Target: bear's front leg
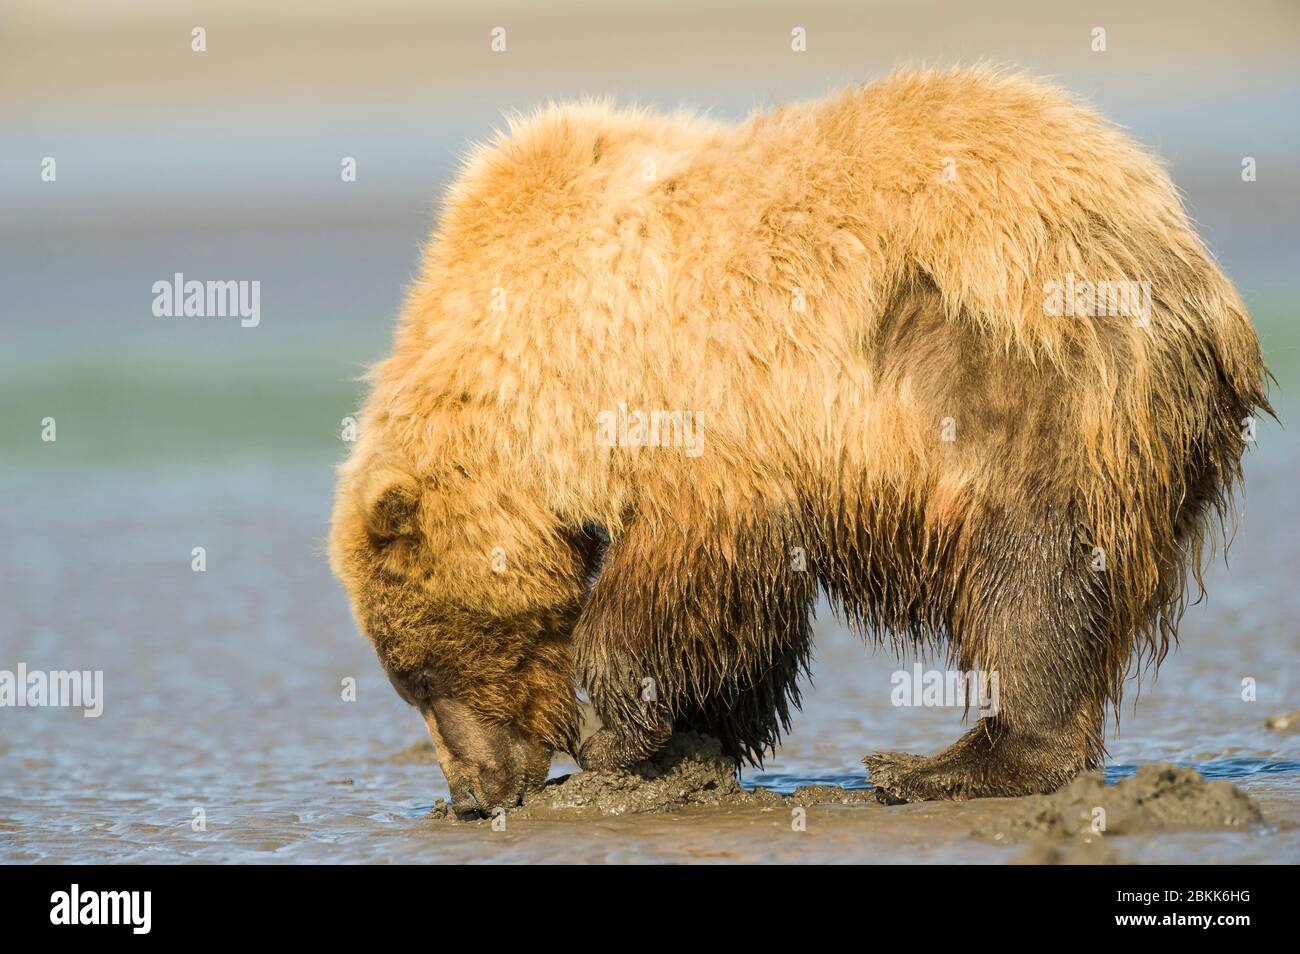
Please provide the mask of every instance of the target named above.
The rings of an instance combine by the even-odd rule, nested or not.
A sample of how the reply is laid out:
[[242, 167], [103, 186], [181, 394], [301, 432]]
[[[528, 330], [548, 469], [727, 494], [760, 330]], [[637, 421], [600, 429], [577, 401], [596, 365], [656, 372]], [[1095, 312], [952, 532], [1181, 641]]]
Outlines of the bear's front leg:
[[673, 724], [669, 710], [660, 698], [661, 681], [651, 662], [641, 657], [631, 640], [608, 641], [598, 654], [591, 653], [591, 638], [584, 639], [583, 619], [587, 620], [586, 633], [591, 632], [591, 622], [602, 605], [623, 594], [611, 593], [612, 586], [607, 583], [603, 593], [595, 592], [575, 630], [581, 679], [603, 724], [601, 728], [582, 743], [576, 756], [585, 771], [624, 771], [657, 754], [672, 736]]
[[654, 722], [650, 725], [621, 726], [617, 729], [601, 728], [582, 744], [578, 756], [579, 765], [586, 771], [624, 771], [656, 754], [667, 743], [672, 733], [672, 723], [665, 718]]
[[811, 632], [809, 619], [815, 594], [815, 576], [790, 556], [797, 543], [789, 513], [709, 514], [706, 501], [691, 499], [677, 486], [668, 497], [690, 521], [643, 514], [610, 543], [603, 566], [573, 632], [578, 678], [606, 727], [582, 745], [578, 760], [586, 770], [625, 770], [657, 753], [675, 732], [692, 731], [716, 738], [727, 757], [754, 762], [774, 746], [798, 699], [797, 680], [806, 668]]

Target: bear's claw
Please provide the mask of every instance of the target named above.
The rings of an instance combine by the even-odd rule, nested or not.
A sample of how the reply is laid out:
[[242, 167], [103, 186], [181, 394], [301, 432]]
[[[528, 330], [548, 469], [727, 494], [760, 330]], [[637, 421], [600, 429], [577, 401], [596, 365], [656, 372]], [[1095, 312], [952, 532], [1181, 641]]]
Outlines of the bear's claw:
[[878, 800], [886, 804], [899, 804], [913, 801], [956, 800], [1024, 794], [1029, 793], [1010, 775], [1009, 768], [987, 758], [981, 759], [965, 753], [959, 754], [947, 751], [933, 757], [924, 757], [901, 752], [882, 753], [864, 758]]
[[610, 729], [602, 728], [589, 737], [581, 746], [576, 759], [584, 771], [597, 772], [620, 771], [629, 767], [620, 753], [620, 739]]
[[902, 752], [884, 752], [867, 756], [862, 760], [869, 770], [871, 783], [878, 801], [888, 805], [895, 805], [917, 800], [926, 800], [927, 796], [920, 794], [911, 780], [911, 770], [934, 760]]
[[1071, 779], [1084, 765], [1078, 756], [1067, 749], [1035, 739], [989, 731], [989, 726], [980, 724], [947, 749], [930, 758], [899, 752], [877, 753], [864, 758], [877, 799], [887, 804], [929, 800], [961, 800], [990, 797], [1011, 797], [1052, 792]]

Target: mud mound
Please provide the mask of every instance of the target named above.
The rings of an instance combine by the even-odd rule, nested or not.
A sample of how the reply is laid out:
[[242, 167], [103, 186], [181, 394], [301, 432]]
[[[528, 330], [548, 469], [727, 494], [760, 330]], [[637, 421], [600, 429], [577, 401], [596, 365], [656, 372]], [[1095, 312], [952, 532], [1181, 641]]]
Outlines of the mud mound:
[[[752, 806], [874, 803], [871, 792], [824, 786], [804, 786], [787, 796], [765, 789], [746, 790], [736, 778], [736, 762], [722, 754], [718, 741], [692, 732], [674, 736], [660, 754], [627, 772], [581, 772], [549, 781], [541, 791], [530, 794], [524, 806], [511, 812], [511, 817], [544, 817], [558, 812], [575, 811], [601, 815], [621, 815], [671, 811], [688, 806]], [[437, 818], [455, 817], [447, 804], [437, 803], [431, 815]]]
[[1016, 808], [1009, 816], [1009, 833], [1028, 833], [1067, 838], [1177, 830], [1242, 828], [1262, 824], [1263, 817], [1256, 803], [1228, 781], [1207, 781], [1193, 769], [1167, 764], [1141, 766], [1135, 775], [1108, 786], [1100, 773], [1086, 773], [1052, 795], [1027, 797], [1015, 801]]
[[716, 740], [693, 734], [684, 734], [673, 738], [661, 753], [627, 773], [581, 772], [556, 780], [531, 797], [525, 808], [562, 809], [595, 808], [603, 815], [618, 815], [638, 812], [661, 811], [685, 805], [718, 805], [724, 802], [742, 804], [754, 799], [735, 779], [735, 761], [723, 756]]

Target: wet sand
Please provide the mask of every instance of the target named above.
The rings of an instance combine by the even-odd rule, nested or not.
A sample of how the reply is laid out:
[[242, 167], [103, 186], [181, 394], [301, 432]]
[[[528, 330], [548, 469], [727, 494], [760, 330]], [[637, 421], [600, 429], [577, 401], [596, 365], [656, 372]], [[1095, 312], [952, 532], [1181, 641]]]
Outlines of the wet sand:
[[[950, 845], [1012, 852], [1007, 861], [1028, 864], [1135, 864], [1129, 853], [1143, 850], [1142, 836], [1176, 833], [1230, 831], [1265, 833], [1296, 830], [1296, 819], [1267, 820], [1257, 802], [1228, 781], [1208, 781], [1191, 768], [1167, 764], [1142, 766], [1133, 776], [1109, 785], [1101, 772], [1086, 773], [1050, 796], [886, 805], [869, 788], [804, 785], [787, 794], [739, 784], [733, 761], [721, 756], [714, 740], [691, 735], [675, 737], [661, 755], [628, 773], [576, 773], [551, 780], [523, 806], [472, 819], [458, 818], [443, 799], [425, 816], [430, 823], [463, 826], [483, 833], [569, 838], [588, 843], [594, 831], [630, 839], [656, 839], [670, 818], [686, 835], [691, 827], [709, 831], [709, 848], [680, 844], [681, 860], [755, 861], [755, 850], [790, 835], [811, 836], [807, 847], [819, 853], [864, 850], [872, 839], [888, 838], [895, 847], [944, 839]], [[394, 756], [403, 761], [428, 761], [433, 757], [430, 746], [415, 746]], [[783, 854], [802, 842], [774, 846]]]

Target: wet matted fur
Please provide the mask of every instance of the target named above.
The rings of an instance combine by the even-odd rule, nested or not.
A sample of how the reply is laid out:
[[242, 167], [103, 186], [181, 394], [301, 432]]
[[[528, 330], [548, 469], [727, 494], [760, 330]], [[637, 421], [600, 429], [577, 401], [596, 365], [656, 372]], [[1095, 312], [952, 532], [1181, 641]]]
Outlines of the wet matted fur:
[[[993, 70], [907, 71], [821, 101], [760, 112], [737, 126], [588, 104], [544, 108], [475, 152], [454, 183], [401, 318], [393, 355], [374, 368], [355, 450], [341, 469], [330, 552], [360, 622], [403, 695], [427, 712], [449, 697], [480, 721], [552, 749], [576, 748], [575, 687], [588, 691], [607, 726], [580, 753], [587, 767], [621, 767], [651, 754], [676, 726], [714, 733], [733, 755], [757, 761], [787, 727], [809, 651], [811, 613], [819, 587], [864, 636], [943, 648], [957, 668], [999, 673], [1000, 710], [935, 759], [872, 758], [872, 780], [893, 798], [959, 797], [1049, 791], [1103, 756], [1103, 723], [1134, 660], [1164, 657], [1217, 515], [1227, 515], [1252, 414], [1268, 409], [1260, 350], [1244, 307], [1199, 240], [1167, 175], [1138, 145], [1058, 89]], [[621, 407], [692, 413], [704, 440], [699, 454], [679, 446], [609, 446], [597, 419]], [[1147, 283], [1150, 313], [1062, 317], [1044, 305], [1047, 288], [1066, 281]]]

